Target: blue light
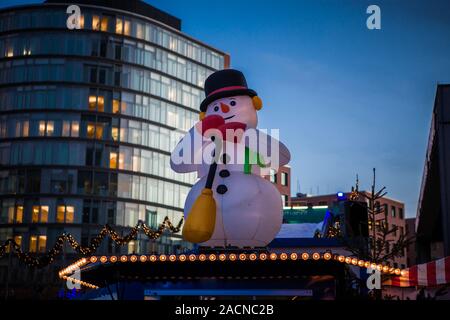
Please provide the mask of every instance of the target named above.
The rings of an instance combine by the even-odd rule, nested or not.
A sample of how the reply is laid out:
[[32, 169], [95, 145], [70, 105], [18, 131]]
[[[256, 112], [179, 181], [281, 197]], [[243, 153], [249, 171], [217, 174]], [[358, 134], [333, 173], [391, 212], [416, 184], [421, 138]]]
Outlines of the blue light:
[[345, 200], [346, 197], [345, 196], [344, 192], [338, 192], [337, 195], [338, 200]]

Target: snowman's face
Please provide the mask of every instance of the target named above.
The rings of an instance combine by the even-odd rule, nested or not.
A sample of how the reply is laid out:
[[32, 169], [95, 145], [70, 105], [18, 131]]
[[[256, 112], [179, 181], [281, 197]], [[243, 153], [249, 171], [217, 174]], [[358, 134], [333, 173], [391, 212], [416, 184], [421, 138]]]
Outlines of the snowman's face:
[[254, 107], [252, 99], [248, 96], [234, 96], [232, 97], [228, 97], [216, 100], [209, 104], [206, 111], [206, 116], [213, 115], [218, 115], [224, 117], [225, 123], [234, 122], [240, 122], [246, 124], [248, 128], [256, 128], [258, 120], [257, 117], [257, 112]]

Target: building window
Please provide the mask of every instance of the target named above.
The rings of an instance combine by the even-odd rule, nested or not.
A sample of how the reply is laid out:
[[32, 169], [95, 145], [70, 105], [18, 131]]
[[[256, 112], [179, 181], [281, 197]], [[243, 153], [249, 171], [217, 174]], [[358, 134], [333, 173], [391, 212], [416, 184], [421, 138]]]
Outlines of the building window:
[[39, 121], [39, 136], [53, 136], [54, 130], [54, 121], [47, 121], [41, 120], [43, 121]]
[[110, 155], [110, 163], [109, 167], [112, 169], [116, 169], [117, 167], [117, 160], [118, 156], [117, 152], [111, 152]]
[[112, 127], [111, 132], [112, 139], [115, 141], [118, 141], [119, 137], [119, 129], [116, 127]]
[[119, 113], [120, 109], [120, 104], [119, 100], [115, 99], [113, 99], [112, 104], [113, 113]]
[[[104, 112], [104, 100], [105, 102], [104, 96], [102, 96], [90, 95], [88, 98], [88, 104], [89, 110], [94, 111]], [[95, 81], [92, 82], [96, 82], [96, 79]]]
[[402, 219], [404, 218], [403, 209], [404, 208], [399, 208], [398, 210], [399, 218]]
[[32, 222], [35, 223], [47, 223], [48, 221], [48, 217], [49, 207], [47, 206], [33, 206], [32, 209]]
[[393, 224], [392, 226], [393, 232], [393, 236], [397, 236], [397, 231], [398, 227], [397, 226]]
[[108, 18], [106, 17], [102, 17], [101, 20], [101, 31], [106, 31], [104, 32], [108, 31]]
[[103, 137], [103, 125], [101, 124], [97, 124], [90, 122], [87, 125], [87, 138], [94, 139], [102, 139]]
[[287, 206], [288, 204], [288, 195], [281, 195], [283, 204], [283, 206]]
[[124, 28], [123, 33], [124, 35], [128, 35], [128, 37], [131, 33], [130, 22], [129, 20], [124, 20]]
[[47, 236], [43, 235], [38, 236], [34, 235], [31, 235], [30, 237], [29, 250], [30, 253], [34, 253], [38, 252], [40, 253], [44, 253], [46, 252], [46, 248]]
[[277, 182], [277, 175], [275, 170], [274, 169], [270, 169], [270, 182], [271, 182], [276, 184]]
[[45, 253], [46, 249], [47, 236], [43, 235], [40, 235], [38, 239], [38, 252], [41, 253]]
[[288, 186], [288, 174], [284, 172], [282, 172], [281, 175], [281, 184], [284, 186]]
[[17, 206], [16, 209], [16, 217], [15, 222], [18, 223], [22, 223], [23, 221], [23, 206]]
[[77, 121], [63, 121], [63, 123], [62, 136], [69, 137], [78, 137], [79, 135], [79, 122]]
[[395, 218], [396, 216], [396, 207], [395, 206], [391, 206], [391, 216]]
[[23, 246], [22, 245], [22, 236], [18, 235], [16, 235], [15, 237], [14, 235], [14, 240], [19, 247]]
[[29, 251], [30, 253], [34, 253], [37, 252], [37, 236], [33, 235], [31, 235], [30, 238], [29, 247]]
[[128, 245], [128, 254], [132, 254], [136, 253], [136, 242], [133, 240], [129, 242]]
[[117, 18], [116, 21], [116, 26], [115, 30], [117, 31], [114, 31], [118, 34], [122, 34], [123, 32], [123, 20], [121, 18]]
[[72, 206], [68, 206], [60, 205], [62, 206], [58, 206], [57, 209], [56, 222], [61, 223], [73, 223], [74, 221], [74, 207]]
[[92, 18], [92, 29], [94, 30], [98, 30], [96, 31], [100, 30], [100, 20], [99, 16], [95, 15], [93, 15]]
[[16, 124], [15, 137], [25, 137], [29, 136], [29, 121], [17, 121]]

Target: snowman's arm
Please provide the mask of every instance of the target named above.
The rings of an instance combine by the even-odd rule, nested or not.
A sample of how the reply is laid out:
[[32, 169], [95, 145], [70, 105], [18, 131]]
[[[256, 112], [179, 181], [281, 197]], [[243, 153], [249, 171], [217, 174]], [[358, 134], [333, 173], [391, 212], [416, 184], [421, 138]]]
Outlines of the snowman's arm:
[[248, 139], [245, 139], [245, 145], [251, 150], [255, 152], [259, 155], [259, 160], [262, 160], [264, 163], [266, 168], [271, 168], [276, 170], [280, 167], [285, 165], [289, 163], [291, 157], [288, 149], [282, 142], [260, 130], [256, 129], [257, 143]]

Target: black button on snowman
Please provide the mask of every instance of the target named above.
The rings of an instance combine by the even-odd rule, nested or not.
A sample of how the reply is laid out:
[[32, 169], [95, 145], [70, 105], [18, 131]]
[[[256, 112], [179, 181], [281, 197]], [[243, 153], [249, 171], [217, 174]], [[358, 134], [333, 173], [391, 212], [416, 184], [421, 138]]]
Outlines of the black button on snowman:
[[[281, 195], [273, 184], [261, 177], [262, 169], [266, 174], [269, 169], [277, 169], [290, 161], [290, 152], [281, 142], [257, 129], [257, 111], [262, 108], [262, 102], [255, 91], [248, 88], [244, 75], [240, 71], [229, 69], [214, 72], [205, 81], [205, 98], [200, 107], [200, 120], [177, 145], [171, 156], [171, 166], [174, 171], [182, 173], [197, 172], [199, 179], [192, 188], [187, 196], [184, 209], [185, 221], [183, 232], [184, 239], [204, 246], [217, 247], [235, 246], [240, 247], [258, 247], [265, 246], [272, 241], [280, 229], [282, 221], [282, 202]], [[272, 159], [276, 154], [278, 161], [268, 161], [261, 154], [269, 155]], [[258, 143], [253, 143], [245, 137], [256, 137]], [[202, 143], [193, 143], [200, 140]], [[218, 157], [213, 156], [220, 152]]]

